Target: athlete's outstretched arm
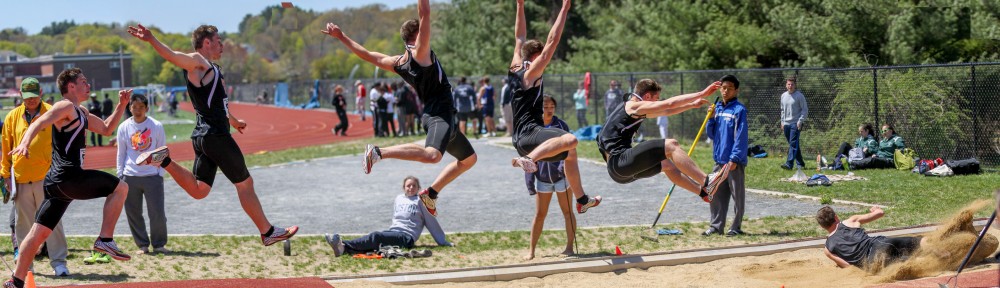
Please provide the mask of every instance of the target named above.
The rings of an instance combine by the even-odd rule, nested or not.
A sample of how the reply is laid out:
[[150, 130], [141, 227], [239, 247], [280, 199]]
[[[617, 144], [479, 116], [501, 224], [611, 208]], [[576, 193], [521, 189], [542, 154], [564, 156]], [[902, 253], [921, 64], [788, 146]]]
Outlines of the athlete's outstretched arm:
[[49, 127], [59, 120], [62, 119], [67, 118], [68, 113], [74, 113], [75, 105], [68, 101], [59, 101], [54, 104], [51, 109], [41, 115], [35, 122], [31, 123], [23, 136], [19, 145], [10, 151], [8, 155], [20, 155], [29, 158], [29, 154], [28, 145], [40, 131], [44, 127]]
[[112, 135], [116, 131], [120, 119], [124, 113], [133, 91], [132, 89], [119, 91], [119, 101], [111, 115], [103, 120], [99, 117], [93, 114], [88, 113], [88, 129], [101, 135], [108, 136]]
[[388, 56], [382, 53], [370, 51], [358, 43], [349, 38], [341, 29], [338, 25], [331, 23], [327, 23], [325, 29], [320, 31], [339, 40], [356, 55], [365, 61], [373, 64], [384, 70], [390, 71], [394, 71], [393, 67], [396, 57]]
[[721, 82], [716, 81], [703, 90], [698, 92], [674, 96], [664, 100], [656, 101], [632, 101], [626, 102], [625, 109], [631, 115], [646, 115], [647, 117], [668, 116], [680, 113], [692, 108], [700, 107], [708, 103], [704, 98], [709, 96], [716, 92], [721, 85]]
[[194, 71], [200, 69], [208, 69], [210, 64], [199, 53], [184, 53], [173, 50], [155, 38], [151, 31], [142, 25], [138, 24], [135, 26], [129, 26], [126, 31], [133, 36], [141, 40], [151, 44], [155, 51], [168, 61], [176, 66], [189, 71]]
[[432, 64], [430, 49], [431, 21], [429, 0], [418, 0], [419, 25], [419, 29], [417, 37], [414, 44], [415, 46], [415, 51], [414, 58], [420, 66], [426, 67]]
[[546, 42], [540, 55], [534, 60], [524, 76], [526, 83], [533, 83], [542, 76], [544, 70], [550, 61], [560, 41], [563, 30], [571, 4], [571, 0], [563, 0], [563, 4], [560, 12], [553, 25], [547, 38]]
[[510, 67], [514, 67], [522, 64], [522, 59], [520, 53], [521, 47], [526, 40], [526, 22], [524, 12], [524, 0], [517, 0], [517, 13], [515, 23], [515, 42], [514, 53]]

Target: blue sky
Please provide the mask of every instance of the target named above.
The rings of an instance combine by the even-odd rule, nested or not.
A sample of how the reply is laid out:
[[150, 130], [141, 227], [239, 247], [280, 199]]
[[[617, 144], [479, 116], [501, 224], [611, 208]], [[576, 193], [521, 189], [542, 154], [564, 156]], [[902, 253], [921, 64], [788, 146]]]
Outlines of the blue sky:
[[[0, 18], [0, 28], [24, 27], [29, 34], [36, 34], [51, 23], [66, 20], [74, 20], [78, 23], [87, 23], [100, 22], [104, 23], [117, 22], [122, 23], [132, 20], [156, 26], [168, 32], [179, 33], [189, 33], [201, 24], [211, 24], [226, 32], [237, 32], [239, 23], [246, 14], [258, 14], [267, 6], [279, 4], [283, 1], [242, 0], [238, 1], [196, 0], [172, 0], [168, 1], [126, 0], [73, 1], [68, 0], [42, 0], [38, 2], [32, 1], [6, 1], [2, 5], [4, 12]], [[418, 2], [414, 0], [292, 0], [294, 5], [303, 9], [311, 9], [317, 11], [325, 11], [350, 7], [358, 7], [374, 3], [380, 3], [392, 8], [402, 7]]]

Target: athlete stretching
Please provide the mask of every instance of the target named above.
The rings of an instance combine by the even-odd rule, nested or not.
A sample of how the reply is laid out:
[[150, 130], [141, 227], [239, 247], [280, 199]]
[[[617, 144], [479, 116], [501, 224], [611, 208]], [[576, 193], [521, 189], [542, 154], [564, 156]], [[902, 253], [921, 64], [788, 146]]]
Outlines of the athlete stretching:
[[370, 173], [372, 166], [381, 159], [397, 159], [427, 163], [439, 163], [445, 151], [458, 160], [448, 164], [429, 187], [418, 194], [432, 215], [437, 215], [436, 200], [439, 192], [452, 181], [475, 165], [477, 161], [476, 153], [465, 135], [457, 133], [454, 118], [456, 111], [453, 104], [450, 84], [443, 68], [430, 47], [431, 25], [429, 0], [419, 0], [418, 4], [419, 20], [413, 19], [404, 22], [400, 30], [400, 35], [404, 42], [405, 50], [403, 55], [389, 56], [382, 53], [370, 51], [347, 36], [338, 25], [329, 22], [322, 32], [336, 38], [360, 58], [385, 70], [394, 71], [416, 90], [418, 96], [424, 105], [421, 122], [427, 132], [427, 137], [423, 146], [415, 144], [404, 144], [381, 148], [371, 144], [367, 145], [362, 163], [365, 174]]
[[532, 173], [538, 169], [534, 161], [556, 161], [565, 160], [565, 173], [572, 191], [577, 201], [577, 212], [582, 214], [592, 207], [598, 206], [601, 201], [600, 195], [590, 199], [584, 192], [580, 179], [576, 147], [578, 142], [575, 136], [563, 130], [554, 128], [544, 128], [542, 117], [543, 96], [542, 75], [552, 57], [559, 42], [570, 6], [570, 0], [564, 0], [562, 8], [551, 29], [544, 47], [538, 40], [525, 41], [526, 35], [526, 26], [524, 12], [524, 0], [517, 0], [517, 15], [515, 25], [515, 41], [514, 54], [508, 76], [508, 82], [513, 92], [512, 108], [514, 113], [513, 133], [513, 143], [520, 157], [512, 159], [512, 165], [521, 167], [525, 172]]
[[282, 228], [273, 226], [266, 217], [254, 189], [253, 179], [247, 169], [242, 152], [230, 133], [230, 125], [242, 134], [247, 124], [230, 113], [223, 74], [219, 65], [212, 62], [220, 59], [223, 49], [223, 44], [216, 27], [209, 25], [202, 25], [193, 32], [192, 40], [196, 53], [185, 53], [174, 51], [156, 39], [148, 28], [138, 25], [128, 27], [128, 32], [135, 37], [149, 43], [163, 58], [184, 70], [188, 90], [197, 115], [197, 123], [191, 137], [195, 155], [193, 172], [171, 161], [166, 145], [139, 155], [135, 162], [163, 167], [182, 188], [194, 199], [204, 199], [212, 189], [217, 170], [221, 169], [223, 173], [236, 187], [241, 206], [254, 223], [261, 234], [262, 242], [266, 246], [291, 238], [298, 230], [297, 226]]
[[54, 104], [50, 110], [43, 114], [29, 126], [18, 146], [11, 150], [9, 157], [30, 157], [28, 147], [36, 135], [49, 126], [52, 130], [52, 162], [44, 181], [44, 200], [36, 213], [35, 223], [20, 245], [20, 251], [12, 277], [2, 285], [6, 288], [24, 288], [24, 279], [33, 262], [35, 254], [51, 233], [73, 200], [84, 200], [106, 197], [99, 237], [94, 244], [93, 249], [107, 254], [117, 260], [130, 260], [130, 256], [120, 250], [113, 239], [114, 230], [128, 193], [128, 185], [113, 175], [101, 171], [81, 169], [86, 145], [85, 129], [107, 136], [114, 132], [132, 93], [132, 89], [119, 91], [119, 101], [111, 115], [105, 121], [89, 112], [79, 104], [88, 98], [90, 91], [90, 84], [79, 68], [72, 68], [62, 71], [58, 76], [57, 81], [60, 91], [65, 99]]
[[613, 108], [597, 139], [600, 150], [607, 163], [608, 173], [615, 182], [625, 184], [639, 179], [651, 177], [662, 172], [675, 184], [700, 196], [706, 202], [711, 202], [719, 183], [726, 179], [729, 169], [722, 169], [717, 173], [706, 176], [683, 150], [676, 139], [661, 139], [644, 141], [633, 147], [632, 142], [633, 137], [640, 127], [644, 119], [677, 114], [708, 103], [704, 98], [711, 95], [720, 87], [721, 83], [717, 81], [699, 92], [681, 95], [658, 101], [662, 86], [650, 79], [641, 79], [636, 85], [633, 93], [626, 95], [624, 102]]

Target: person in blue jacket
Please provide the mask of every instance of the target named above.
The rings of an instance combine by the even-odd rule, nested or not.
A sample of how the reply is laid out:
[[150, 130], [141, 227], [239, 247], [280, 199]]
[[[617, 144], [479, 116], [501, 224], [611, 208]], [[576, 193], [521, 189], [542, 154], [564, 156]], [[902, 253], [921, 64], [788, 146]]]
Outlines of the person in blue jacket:
[[733, 223], [726, 235], [733, 236], [745, 234], [741, 229], [742, 220], [745, 210], [745, 168], [748, 163], [748, 136], [747, 109], [737, 98], [740, 81], [733, 75], [725, 75], [720, 79], [721, 83], [720, 90], [724, 100], [715, 104], [715, 109], [710, 111], [710, 119], [707, 124], [706, 131], [713, 144], [713, 158], [716, 164], [712, 172], [717, 172], [721, 169], [730, 169], [728, 176], [728, 185], [719, 185], [710, 206], [711, 216], [711, 224], [709, 229], [705, 231], [702, 235], [722, 234], [725, 224], [730, 196], [734, 201], [734, 209], [735, 213]]

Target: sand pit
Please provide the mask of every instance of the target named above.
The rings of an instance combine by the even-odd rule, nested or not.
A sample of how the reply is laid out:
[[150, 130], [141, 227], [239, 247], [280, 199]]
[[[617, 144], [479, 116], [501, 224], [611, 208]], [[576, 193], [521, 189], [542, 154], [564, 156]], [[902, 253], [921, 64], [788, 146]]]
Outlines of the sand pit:
[[[621, 287], [637, 288], [644, 287], [859, 287], [871, 286], [901, 276], [908, 276], [897, 279], [931, 277], [952, 274], [975, 238], [975, 231], [971, 224], [972, 213], [984, 207], [977, 202], [950, 219], [942, 228], [925, 236], [930, 242], [927, 249], [908, 261], [888, 267], [879, 274], [872, 275], [856, 267], [838, 269], [832, 261], [825, 257], [822, 248], [813, 248], [762, 256], [731, 258], [698, 264], [658, 267], [647, 269], [631, 269], [607, 273], [587, 273], [577, 272], [552, 275], [540, 278], [535, 277], [503, 282], [473, 282], [426, 285], [407, 285], [407, 287], [438, 287], [442, 288], [461, 287], [489, 288], [496, 287]], [[996, 250], [998, 229], [991, 229], [980, 245], [975, 261], [964, 270], [969, 272], [987, 269], [1000, 269], [997, 264], [976, 264]], [[944, 261], [937, 261], [947, 264], [926, 269], [916, 266], [927, 263], [924, 255], [936, 255], [942, 245], [952, 248], [944, 250], [952, 252]], [[355, 281], [344, 283], [330, 283], [337, 287], [388, 287], [393, 285], [375, 281]], [[911, 267], [907, 271], [900, 267]]]

